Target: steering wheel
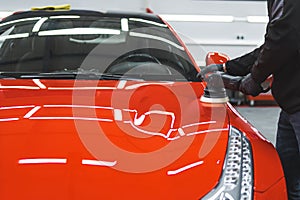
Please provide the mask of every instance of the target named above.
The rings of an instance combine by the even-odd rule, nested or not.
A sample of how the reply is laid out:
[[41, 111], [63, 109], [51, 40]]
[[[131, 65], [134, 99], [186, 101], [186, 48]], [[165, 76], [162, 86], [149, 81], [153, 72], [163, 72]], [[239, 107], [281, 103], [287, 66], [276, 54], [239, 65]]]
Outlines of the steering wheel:
[[169, 68], [165, 65], [162, 64], [158, 59], [151, 55], [146, 53], [137, 53], [133, 54], [127, 55], [118, 59], [111, 64], [110, 65], [105, 71], [105, 73], [112, 74], [125, 74], [138, 75], [136, 74], [143, 75], [171, 75], [172, 73]]
[[147, 53], [133, 53], [128, 55], [122, 56], [118, 58], [110, 64], [104, 72], [105, 73], [111, 73], [113, 74], [118, 72], [123, 73], [139, 65], [147, 63], [155, 63], [159, 65], [161, 65], [161, 62], [155, 57]]
[[145, 53], [133, 53], [135, 54], [130, 54], [120, 58], [121, 59], [118, 59], [111, 64], [114, 65], [124, 62], [152, 62], [160, 64], [162, 63], [155, 57], [149, 54]]

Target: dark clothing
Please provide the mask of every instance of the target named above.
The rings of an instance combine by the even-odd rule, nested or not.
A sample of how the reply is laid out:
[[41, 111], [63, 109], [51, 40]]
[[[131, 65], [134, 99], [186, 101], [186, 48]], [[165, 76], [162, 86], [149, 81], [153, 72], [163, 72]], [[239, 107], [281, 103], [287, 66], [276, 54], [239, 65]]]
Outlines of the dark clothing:
[[226, 62], [226, 69], [228, 74], [235, 75], [244, 76], [250, 72], [254, 82], [260, 84], [271, 75], [273, 75], [272, 94], [282, 110], [278, 124], [277, 138], [276, 147], [281, 160], [286, 180], [289, 200], [299, 200], [300, 198], [300, 109], [300, 21], [300, 0], [268, 0], [268, 4], [269, 22], [267, 26], [264, 43], [263, 45], [252, 52], [230, 61]]
[[273, 75], [272, 93], [275, 99], [281, 108], [288, 113], [292, 113], [300, 111], [300, 22], [300, 0], [268, 0], [269, 22], [266, 31], [264, 44], [260, 47], [249, 53], [241, 57], [231, 60], [226, 63], [227, 72], [232, 75], [238, 75], [243, 76], [251, 72], [253, 79], [258, 83], [262, 83], [269, 75]]
[[289, 114], [283, 111], [282, 110], [278, 123], [278, 130], [277, 134], [276, 147], [282, 163], [285, 174], [287, 185], [288, 191], [289, 191], [288, 195], [290, 200], [295, 199], [300, 200], [300, 158], [299, 154], [300, 144], [300, 111], [293, 114]]

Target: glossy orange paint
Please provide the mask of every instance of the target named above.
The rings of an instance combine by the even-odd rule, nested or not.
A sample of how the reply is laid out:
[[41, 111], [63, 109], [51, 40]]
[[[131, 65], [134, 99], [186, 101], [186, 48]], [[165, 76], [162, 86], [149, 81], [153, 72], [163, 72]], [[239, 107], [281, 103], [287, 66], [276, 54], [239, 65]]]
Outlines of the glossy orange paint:
[[[278, 157], [272, 145], [242, 119], [230, 105], [201, 103], [199, 99], [203, 91], [202, 83], [171, 83], [167, 85], [157, 82], [138, 82], [126, 81], [121, 89], [119, 81], [92, 81], [46, 80], [33, 81], [29, 80], [1, 80], [0, 135], [0, 147], [1, 157], [0, 174], [1, 180], [0, 199], [83, 199], [93, 198], [110, 199], [122, 198], [141, 199], [151, 199], [159, 197], [165, 199], [195, 199], [199, 198], [215, 187], [220, 177], [227, 145], [229, 118], [231, 124], [244, 132], [251, 141], [254, 161], [255, 199], [284, 197], [284, 180]], [[115, 148], [108, 147], [101, 140], [107, 138]], [[118, 110], [122, 110], [122, 115], [116, 116]], [[173, 125], [170, 113], [174, 114]], [[46, 163], [39, 159], [49, 159]], [[168, 135], [171, 128], [175, 129]]]
[[283, 188], [285, 188], [285, 180], [286, 179], [282, 178], [277, 183], [273, 185], [267, 190], [263, 192], [256, 192], [255, 195], [255, 199], [258, 200], [272, 199], [277, 200], [287, 199], [286, 192]]
[[[225, 107], [222, 105], [214, 107], [200, 102], [199, 98], [203, 90], [201, 83], [171, 83], [167, 85], [157, 82], [138, 82], [128, 81], [124, 83], [122, 88], [119, 81], [80, 81], [76, 83], [70, 80], [1, 80], [0, 135], [0, 174], [1, 180], [0, 199], [87, 199], [91, 198], [112, 199], [122, 198], [139, 199], [151, 199], [159, 197], [165, 199], [197, 199], [213, 189], [218, 182], [222, 169], [228, 137], [228, 121]], [[106, 140], [111, 143], [102, 142]], [[93, 94], [93, 98], [88, 98]]]
[[[229, 113], [230, 123], [232, 126], [239, 127], [240, 130], [245, 133], [251, 142], [253, 154], [254, 166], [254, 199], [278, 199], [282, 200], [287, 199], [286, 192], [285, 181], [283, 172], [280, 160], [275, 149], [271, 143], [266, 139], [244, 118], [228, 103], [229, 110], [228, 108]], [[277, 188], [276, 190], [273, 188]]]
[[216, 64], [220, 64], [224, 63], [230, 59], [227, 55], [221, 53], [215, 52], [208, 52], [206, 56], [205, 61], [206, 65]]

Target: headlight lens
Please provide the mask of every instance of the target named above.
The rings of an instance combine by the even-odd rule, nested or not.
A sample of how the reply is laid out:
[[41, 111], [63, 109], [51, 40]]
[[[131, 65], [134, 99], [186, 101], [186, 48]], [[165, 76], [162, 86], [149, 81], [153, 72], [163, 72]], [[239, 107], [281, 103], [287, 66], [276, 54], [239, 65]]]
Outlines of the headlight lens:
[[235, 200], [239, 199], [244, 200], [249, 200], [253, 199], [253, 172], [252, 153], [251, 146], [249, 141], [243, 133], [234, 127], [230, 127], [228, 145], [227, 152], [223, 168], [223, 172], [219, 182], [217, 186], [210, 192], [206, 196], [201, 199], [206, 200]]

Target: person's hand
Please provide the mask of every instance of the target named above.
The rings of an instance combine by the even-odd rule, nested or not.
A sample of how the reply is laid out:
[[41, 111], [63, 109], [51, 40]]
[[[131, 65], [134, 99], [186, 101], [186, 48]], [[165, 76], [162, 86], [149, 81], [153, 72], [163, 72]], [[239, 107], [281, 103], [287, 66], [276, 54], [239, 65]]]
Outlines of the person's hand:
[[205, 79], [208, 74], [218, 71], [224, 71], [224, 65], [222, 64], [213, 64], [209, 65], [205, 67], [202, 69], [201, 70], [198, 74], [197, 77], [200, 78]]
[[239, 88], [240, 91], [245, 94], [248, 95], [254, 96], [254, 97], [259, 95], [261, 92], [265, 92], [264, 91], [260, 84], [256, 83], [254, 79], [252, 78], [251, 74], [246, 75], [241, 81]]

